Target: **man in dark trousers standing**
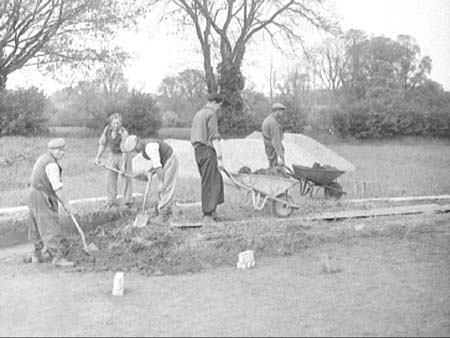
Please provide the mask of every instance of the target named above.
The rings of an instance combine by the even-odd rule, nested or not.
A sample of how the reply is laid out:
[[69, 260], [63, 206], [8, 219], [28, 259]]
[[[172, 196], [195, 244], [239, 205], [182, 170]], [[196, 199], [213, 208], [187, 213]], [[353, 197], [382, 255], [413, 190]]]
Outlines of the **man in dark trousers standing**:
[[218, 167], [223, 165], [223, 161], [221, 147], [219, 141], [220, 137], [218, 129], [218, 118], [217, 114], [223, 101], [222, 97], [218, 94], [214, 93], [209, 95], [205, 106], [195, 114], [192, 125], [191, 132], [191, 142], [195, 151], [195, 157], [201, 178], [201, 186], [203, 223], [209, 223], [217, 221], [216, 212], [217, 206], [224, 203], [224, 192], [223, 179]]

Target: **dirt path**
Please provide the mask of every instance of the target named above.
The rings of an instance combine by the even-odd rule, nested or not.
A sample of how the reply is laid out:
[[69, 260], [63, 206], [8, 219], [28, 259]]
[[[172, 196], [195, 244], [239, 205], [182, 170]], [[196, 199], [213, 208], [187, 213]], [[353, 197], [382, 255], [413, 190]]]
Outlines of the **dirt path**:
[[[46, 264], [37, 266], [18, 264], [19, 257], [11, 250], [4, 250], [0, 256], [1, 287], [0, 292], [0, 336], [141, 336], [187, 336], [293, 336], [450, 336], [450, 226], [441, 226], [434, 232], [420, 233], [403, 239], [377, 238], [355, 238], [345, 243], [322, 245], [288, 257], [257, 259], [257, 268], [243, 271], [228, 267], [192, 275], [148, 277], [130, 273], [125, 275], [126, 293], [120, 298], [111, 296], [113, 273], [84, 273], [56, 270]], [[321, 273], [320, 257], [328, 252], [343, 271], [333, 274]]]

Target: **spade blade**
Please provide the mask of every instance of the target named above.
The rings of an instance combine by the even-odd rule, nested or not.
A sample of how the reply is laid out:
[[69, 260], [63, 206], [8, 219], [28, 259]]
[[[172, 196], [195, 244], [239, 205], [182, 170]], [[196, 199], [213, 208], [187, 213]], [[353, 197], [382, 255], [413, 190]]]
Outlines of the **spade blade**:
[[141, 228], [146, 226], [148, 221], [148, 215], [142, 213], [138, 213], [136, 217], [133, 226], [136, 227]]

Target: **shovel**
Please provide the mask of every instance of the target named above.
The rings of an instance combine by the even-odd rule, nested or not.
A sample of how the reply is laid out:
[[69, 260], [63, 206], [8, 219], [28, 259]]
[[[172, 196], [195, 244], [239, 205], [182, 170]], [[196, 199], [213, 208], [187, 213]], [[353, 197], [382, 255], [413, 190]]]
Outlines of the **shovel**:
[[84, 233], [82, 229], [78, 223], [73, 213], [70, 213], [71, 218], [75, 225], [81, 237], [83, 245], [83, 250], [90, 256], [92, 251], [97, 251], [99, 250], [95, 244], [93, 243], [89, 243], [91, 244], [87, 245]]
[[153, 173], [148, 180], [146, 187], [145, 196], [144, 194], [143, 204], [141, 212], [137, 214], [135, 220], [132, 227], [136, 227], [140, 228], [146, 226], [149, 217], [146, 213], [145, 211], [147, 199], [153, 176]]
[[83, 249], [88, 255], [92, 255], [91, 252], [99, 250], [95, 244], [93, 243], [89, 243], [91, 244], [87, 245], [84, 232], [83, 231], [75, 217], [73, 213], [68, 211], [66, 208], [64, 208], [67, 213], [69, 214], [79, 233], [81, 237], [83, 245]]

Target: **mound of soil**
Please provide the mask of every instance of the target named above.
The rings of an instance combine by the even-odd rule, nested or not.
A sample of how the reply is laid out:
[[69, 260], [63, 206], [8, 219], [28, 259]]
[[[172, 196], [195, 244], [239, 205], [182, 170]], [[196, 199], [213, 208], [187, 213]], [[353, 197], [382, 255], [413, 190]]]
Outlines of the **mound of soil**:
[[107, 223], [87, 233], [87, 242], [95, 244], [100, 250], [93, 253], [94, 259], [83, 251], [79, 237], [70, 237], [71, 245], [69, 252], [69, 258], [75, 261], [79, 271], [133, 271], [148, 275], [170, 275], [196, 272], [220, 266], [235, 266], [239, 252], [250, 249], [255, 251], [255, 256], [276, 256], [291, 255], [296, 252], [325, 243], [351, 242], [353, 238], [364, 237], [397, 237], [412, 236], [416, 233], [431, 231], [430, 226], [416, 226], [416, 222], [406, 222], [405, 217], [394, 217], [381, 223], [368, 221], [364, 227], [355, 227], [352, 221], [335, 223], [319, 222], [299, 224], [298, 220], [286, 220], [282, 222], [272, 218], [256, 219], [243, 223], [234, 222], [222, 223], [194, 229], [183, 229], [170, 227], [153, 221], [143, 228], [132, 228], [133, 217]]
[[[140, 271], [146, 274], [156, 275], [165, 274], [172, 274], [198, 270], [195, 266], [190, 269], [192, 259], [179, 254], [183, 240], [181, 232], [168, 230], [166, 225], [155, 223], [143, 228], [136, 228], [132, 226], [134, 219], [128, 218], [124, 220], [107, 223], [98, 227], [93, 231], [87, 234], [87, 242], [95, 244], [100, 250], [91, 252], [91, 257], [83, 251], [80, 241], [76, 237], [71, 238], [72, 245], [69, 251], [69, 258], [74, 261], [80, 270], [90, 270], [103, 271], [107, 270], [122, 271]], [[179, 272], [180, 266], [184, 268]]]

